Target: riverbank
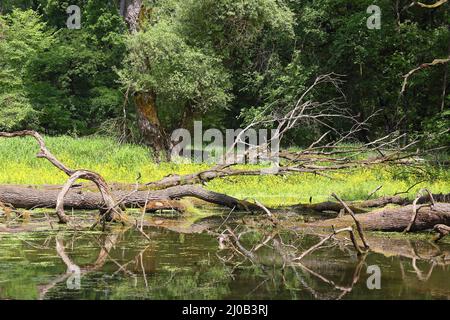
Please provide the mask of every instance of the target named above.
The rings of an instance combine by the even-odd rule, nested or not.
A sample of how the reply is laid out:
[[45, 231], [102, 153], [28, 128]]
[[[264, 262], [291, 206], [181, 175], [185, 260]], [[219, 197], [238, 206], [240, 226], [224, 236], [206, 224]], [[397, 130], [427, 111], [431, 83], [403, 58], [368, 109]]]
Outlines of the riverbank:
[[[427, 187], [434, 193], [447, 193], [450, 189], [450, 169], [423, 167], [416, 169], [404, 166], [379, 165], [374, 167], [328, 173], [327, 177], [304, 173], [289, 176], [233, 177], [213, 180], [205, 187], [209, 190], [227, 194], [240, 199], [253, 198], [271, 207], [310, 202], [319, 202], [329, 200], [331, 193], [336, 192], [346, 200], [364, 200], [373, 191], [381, 186], [374, 196], [392, 195], [396, 193], [405, 191], [416, 183], [421, 182], [412, 188], [404, 196], [414, 197], [419, 189]], [[60, 137], [45, 137], [48, 148], [64, 163], [70, 167], [90, 169], [99, 173], [109, 182], [134, 183], [139, 175], [141, 183], [158, 180], [170, 174], [185, 174], [197, 172], [209, 168], [209, 164], [179, 163], [164, 163], [158, 164], [153, 161], [148, 150], [142, 146], [127, 144], [120, 145], [111, 139], [103, 137], [75, 138], [64, 136]], [[47, 161], [34, 157], [38, 149], [32, 138], [0, 139], [0, 184], [52, 185], [65, 183], [67, 177]]]

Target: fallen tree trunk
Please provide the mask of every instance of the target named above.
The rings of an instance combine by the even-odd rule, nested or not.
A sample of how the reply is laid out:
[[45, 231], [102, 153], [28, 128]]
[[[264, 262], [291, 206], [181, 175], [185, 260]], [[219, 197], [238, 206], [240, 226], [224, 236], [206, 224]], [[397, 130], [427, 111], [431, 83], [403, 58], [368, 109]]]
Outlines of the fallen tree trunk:
[[93, 171], [80, 169], [75, 170], [68, 167], [57, 159], [47, 148], [44, 140], [38, 132], [30, 130], [22, 130], [24, 131], [10, 132], [0, 132], [0, 137], [8, 138], [23, 137], [33, 137], [39, 145], [39, 151], [36, 157], [47, 159], [50, 163], [70, 177], [62, 190], [55, 205], [56, 205], [56, 214], [58, 215], [60, 223], [65, 223], [69, 222], [69, 217], [65, 214], [63, 209], [64, 207], [63, 203], [65, 195], [78, 178], [88, 180], [94, 183], [98, 189], [102, 197], [102, 201], [105, 205], [102, 211], [102, 218], [106, 221], [121, 220], [122, 213], [120, 207], [117, 206], [109, 191], [110, 191], [108, 184], [101, 175]]
[[[121, 204], [126, 207], [143, 207], [147, 205], [151, 211], [153, 209], [152, 202], [166, 200], [174, 200], [189, 197], [200, 199], [207, 202], [240, 210], [261, 211], [259, 207], [247, 201], [242, 201], [230, 196], [206, 190], [200, 187], [194, 186], [181, 186], [153, 191], [135, 191], [137, 192], [116, 191], [111, 193], [114, 199], [122, 199]], [[60, 194], [60, 190], [45, 190], [15, 186], [0, 186], [0, 202], [11, 205], [15, 208], [31, 209], [40, 208], [56, 208], [58, 196]], [[79, 190], [70, 189], [64, 197], [64, 208], [68, 209], [83, 210], [95, 210], [104, 208], [104, 202], [102, 197], [99, 193]]]
[[241, 176], [254, 176], [277, 175], [284, 175], [296, 173], [310, 173], [319, 174], [321, 170], [302, 168], [296, 166], [260, 169], [234, 169], [230, 168], [231, 165], [219, 165], [211, 169], [195, 173], [183, 175], [172, 174], [157, 181], [146, 183], [145, 187], [153, 189], [162, 189], [170, 187], [179, 186], [201, 184], [205, 184], [210, 181], [219, 178], [223, 178]]
[[[386, 196], [371, 200], [361, 201], [355, 201], [347, 202], [348, 206], [356, 213], [366, 213], [368, 209], [372, 208], [383, 207], [389, 204], [401, 205], [402, 206], [412, 204], [413, 200], [405, 197], [397, 196]], [[344, 207], [340, 202], [325, 201], [320, 203], [310, 204], [298, 204], [291, 208], [296, 211], [307, 210], [312, 210], [320, 212], [329, 211], [340, 212]], [[433, 194], [433, 198], [438, 202], [450, 202], [450, 194]], [[423, 204], [429, 201], [429, 195], [423, 195], [417, 200], [417, 204]]]
[[[409, 224], [414, 213], [412, 204], [404, 207], [392, 208], [384, 208], [368, 213], [357, 215], [357, 218], [365, 231], [388, 231], [392, 232], [396, 231], [400, 232], [404, 231]], [[418, 231], [432, 229], [439, 224], [450, 225], [450, 203], [437, 203], [433, 207], [429, 206], [423, 206], [419, 208], [417, 218], [410, 231]], [[339, 228], [353, 224], [353, 219], [350, 215], [338, 218], [325, 220], [307, 224], [307, 226], [314, 227], [335, 227]]]

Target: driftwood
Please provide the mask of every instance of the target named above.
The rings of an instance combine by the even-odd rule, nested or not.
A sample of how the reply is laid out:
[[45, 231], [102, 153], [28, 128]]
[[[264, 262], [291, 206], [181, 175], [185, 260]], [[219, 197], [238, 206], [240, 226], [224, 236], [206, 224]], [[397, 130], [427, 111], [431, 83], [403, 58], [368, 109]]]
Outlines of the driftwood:
[[[38, 144], [40, 149], [37, 155], [38, 158], [44, 158], [57, 168], [65, 173], [69, 178], [63, 189], [58, 197], [56, 213], [61, 223], [66, 223], [70, 220], [65, 214], [63, 209], [64, 205], [63, 204], [64, 198], [71, 186], [79, 179], [83, 179], [91, 181], [95, 184], [100, 192], [104, 206], [103, 214], [102, 218], [109, 221], [114, 220], [119, 220], [121, 216], [121, 209], [116, 204], [109, 191], [109, 186], [102, 176], [95, 172], [83, 169], [79, 170], [71, 169], [61, 162], [48, 150], [42, 137], [37, 131], [25, 130], [10, 133], [6, 132], [0, 132], [0, 137], [9, 138], [30, 136], [34, 138]], [[13, 204], [7, 201], [3, 201], [6, 203]]]
[[[324, 151], [313, 144], [312, 146], [295, 157], [308, 158], [307, 162], [301, 161], [292, 166], [278, 167], [277, 171], [256, 169], [252, 170], [231, 169], [228, 165], [216, 167], [210, 170], [185, 176], [170, 176], [158, 181], [143, 186], [136, 185], [134, 191], [111, 191], [110, 187], [98, 173], [83, 169], [71, 169], [64, 165], [48, 150], [42, 137], [36, 131], [21, 131], [12, 133], [0, 132], [0, 137], [8, 138], [30, 136], [38, 142], [40, 149], [37, 157], [46, 159], [70, 178], [60, 190], [27, 188], [16, 186], [0, 186], [0, 201], [15, 208], [33, 209], [38, 208], [55, 208], [60, 222], [67, 223], [69, 219], [64, 212], [65, 208], [80, 210], [100, 210], [103, 222], [112, 220], [126, 222], [121, 209], [128, 207], [146, 208], [143, 211], [152, 211], [166, 209], [184, 210], [183, 206], [175, 201], [189, 196], [211, 203], [239, 210], [254, 211], [266, 211], [261, 205], [239, 200], [230, 196], [206, 190], [200, 187], [190, 185], [209, 181], [216, 178], [239, 175], [282, 174], [300, 172], [307, 172], [319, 174], [323, 171], [330, 171], [389, 162], [402, 163], [409, 155], [403, 156], [399, 153], [383, 154], [379, 157], [365, 160], [350, 160], [344, 157], [331, 164], [322, 164], [324, 156], [342, 152], [332, 144]], [[421, 206], [417, 209], [416, 204], [428, 201], [428, 197], [414, 199], [414, 211], [407, 207], [396, 209], [387, 209], [379, 213], [361, 215], [361, 224], [374, 230], [429, 229], [438, 224], [448, 225], [449, 208], [443, 209], [442, 214], [436, 214], [441, 206], [434, 205], [430, 207]], [[353, 213], [364, 212], [364, 208], [369, 208], [389, 203], [404, 204], [410, 200], [396, 196], [355, 203], [325, 203], [305, 206], [309, 208], [339, 211], [344, 208], [354, 217]], [[354, 151], [357, 154], [376, 145], [376, 150], [390, 144], [397, 139], [386, 141], [389, 137], [387, 136]], [[75, 182], [79, 179], [90, 180], [101, 193], [97, 193], [74, 187]], [[297, 116], [293, 114], [284, 122], [288, 121], [288, 127], [294, 126], [289, 121], [297, 122]], [[448, 196], [430, 196], [440, 202]], [[300, 118], [309, 103], [300, 109]], [[387, 219], [382, 218], [392, 211], [394, 213]], [[409, 219], [409, 225], [403, 222]], [[368, 247], [361, 235], [365, 247]], [[321, 159], [310, 158], [310, 155]], [[294, 158], [290, 162], [297, 162]], [[411, 212], [418, 214], [412, 216]], [[376, 215], [381, 215], [379, 220]], [[429, 211], [429, 217], [425, 214]]]
[[[380, 231], [401, 232], [405, 230], [409, 224], [414, 213], [413, 205], [403, 206], [405, 207], [391, 208], [383, 208], [369, 213], [359, 214], [357, 217], [364, 230], [371, 231]], [[450, 225], [450, 203], [437, 203], [433, 206], [427, 206], [421, 207], [418, 211], [417, 217], [414, 224], [411, 228], [412, 231], [419, 231], [431, 229], [440, 224], [446, 225]], [[353, 222], [352, 216], [345, 216], [339, 218], [331, 219], [307, 224], [308, 226], [317, 227], [335, 227], [346, 226]]]
[[[134, 192], [118, 191], [112, 192], [111, 195], [114, 199], [123, 199], [121, 205], [127, 207], [143, 207], [147, 205], [148, 210], [163, 209], [168, 206], [158, 206], [157, 202], [164, 200], [175, 200], [188, 197], [196, 198], [214, 204], [242, 210], [261, 211], [258, 206], [246, 201], [242, 201], [230, 196], [206, 190], [197, 186], [181, 186], [153, 191], [138, 191]], [[60, 193], [58, 190], [44, 190], [14, 186], [0, 186], [0, 202], [6, 203], [16, 208], [30, 209], [41, 208], [55, 208], [57, 205], [57, 200]], [[65, 199], [63, 204], [66, 209], [85, 210], [95, 210], [104, 208], [103, 198], [99, 193], [93, 192], [70, 189], [65, 195]], [[173, 201], [169, 207], [174, 207]]]
[[[353, 212], [358, 213], [367, 213], [368, 209], [385, 207], [386, 205], [391, 204], [403, 206], [413, 203], [413, 200], [405, 197], [397, 196], [386, 196], [371, 200], [361, 201], [354, 201], [346, 202], [348, 206]], [[295, 211], [310, 210], [321, 212], [328, 211], [339, 212], [345, 208], [341, 203], [337, 202], [329, 201], [324, 202], [309, 204], [300, 204], [296, 205], [291, 208]], [[433, 194], [433, 198], [438, 202], [450, 202], [450, 194]], [[417, 204], [423, 204], [429, 201], [429, 195], [423, 195], [417, 199]]]
[[450, 226], [445, 225], [441, 224], [437, 224], [439, 225], [434, 226], [433, 231], [434, 231], [438, 234], [437, 235], [434, 239], [435, 242], [437, 242], [446, 236], [450, 234]]

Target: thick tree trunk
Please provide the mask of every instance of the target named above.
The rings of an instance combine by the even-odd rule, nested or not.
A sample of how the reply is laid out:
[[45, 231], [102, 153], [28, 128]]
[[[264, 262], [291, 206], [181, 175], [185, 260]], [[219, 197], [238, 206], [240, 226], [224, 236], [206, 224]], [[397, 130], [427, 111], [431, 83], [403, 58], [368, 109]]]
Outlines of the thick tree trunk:
[[144, 138], [144, 143], [154, 150], [157, 158], [164, 160], [168, 160], [168, 152], [170, 148], [170, 143], [162, 127], [157, 113], [156, 96], [155, 94], [138, 93], [135, 97], [135, 101], [137, 109], [138, 119], [138, 125], [143, 138]]
[[[402, 206], [412, 204], [414, 200], [404, 197], [398, 196], [386, 196], [375, 199], [368, 200], [364, 201], [355, 201], [347, 202], [348, 206], [356, 213], [365, 213], [371, 208], [379, 208], [384, 207], [389, 204], [402, 205]], [[328, 211], [339, 212], [344, 208], [341, 203], [329, 201], [325, 201], [325, 202], [309, 204], [299, 204], [295, 206], [290, 208], [290, 209], [295, 211], [312, 210], [320, 212]], [[433, 194], [434, 200], [438, 202], [450, 202], [450, 194]], [[417, 204], [423, 204], [429, 202], [429, 195], [424, 195], [417, 200]]]
[[[144, 207], [146, 204], [149, 210], [160, 209], [164, 207], [158, 207], [157, 201], [174, 200], [189, 197], [196, 198], [214, 204], [243, 210], [260, 211], [259, 207], [253, 204], [222, 194], [206, 190], [200, 187], [192, 186], [180, 186], [154, 191], [139, 191], [133, 192], [121, 191], [111, 192], [112, 196], [117, 200], [124, 200], [120, 203], [126, 207]], [[33, 209], [34, 208], [55, 208], [57, 204], [57, 200], [60, 190], [46, 190], [13, 186], [0, 186], [0, 202], [11, 205], [15, 208]], [[64, 208], [68, 209], [83, 210], [96, 210], [104, 207], [104, 201], [99, 193], [76, 190], [70, 190], [64, 198]]]
[[136, 32], [138, 28], [139, 24], [139, 19], [142, 6], [142, 0], [120, 0], [120, 13], [126, 21], [131, 32]]
[[[356, 215], [358, 220], [361, 224], [364, 230], [371, 231], [388, 231], [392, 232], [396, 231], [400, 232], [405, 230], [409, 224], [413, 215], [413, 205], [403, 206], [405, 207], [391, 208], [384, 208], [368, 213]], [[437, 203], [434, 207], [426, 206], [421, 207], [418, 211], [417, 218], [410, 231], [418, 231], [432, 229], [439, 224], [450, 225], [450, 203]], [[339, 228], [353, 224], [353, 220], [351, 216], [345, 216], [338, 218], [332, 219], [306, 224], [312, 227], [334, 227]]]
[[[168, 156], [168, 152], [170, 148], [170, 141], [168, 140], [159, 120], [155, 93], [150, 93], [140, 92], [135, 95], [136, 112], [138, 117], [138, 125], [145, 144], [154, 150], [157, 160], [169, 160]], [[120, 0], [120, 12], [127, 24], [131, 33], [136, 33], [142, 20], [145, 18], [145, 11], [143, 8], [143, 0]]]

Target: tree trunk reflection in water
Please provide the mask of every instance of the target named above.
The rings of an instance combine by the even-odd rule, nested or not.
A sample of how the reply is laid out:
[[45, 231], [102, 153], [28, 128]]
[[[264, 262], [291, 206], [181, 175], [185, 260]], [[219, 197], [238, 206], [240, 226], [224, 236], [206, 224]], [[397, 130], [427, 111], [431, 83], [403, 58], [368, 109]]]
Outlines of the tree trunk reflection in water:
[[[59, 276], [49, 283], [39, 287], [39, 296], [41, 300], [45, 298], [46, 294], [53, 288], [64, 281], [69, 281], [69, 277], [80, 277], [74, 281], [80, 281], [81, 278], [87, 274], [102, 269], [108, 260], [113, 262], [118, 268], [114, 273], [115, 274], [121, 272], [128, 276], [136, 278], [136, 274], [128, 270], [127, 266], [134, 263], [140, 259], [142, 262], [142, 257], [145, 251], [147, 251], [152, 245], [148, 245], [143, 249], [131, 260], [123, 264], [120, 263], [110, 255], [111, 250], [120, 242], [120, 239], [126, 231], [125, 229], [117, 231], [113, 231], [103, 236], [100, 240], [92, 236], [95, 243], [97, 243], [100, 249], [98, 256], [93, 264], [83, 267], [76, 265], [67, 253], [62, 234], [58, 234], [55, 238], [56, 246], [56, 251], [64, 263], [67, 267], [66, 273]], [[141, 261], [141, 267], [144, 268], [144, 267]], [[75, 246], [73, 242], [71, 246]]]

